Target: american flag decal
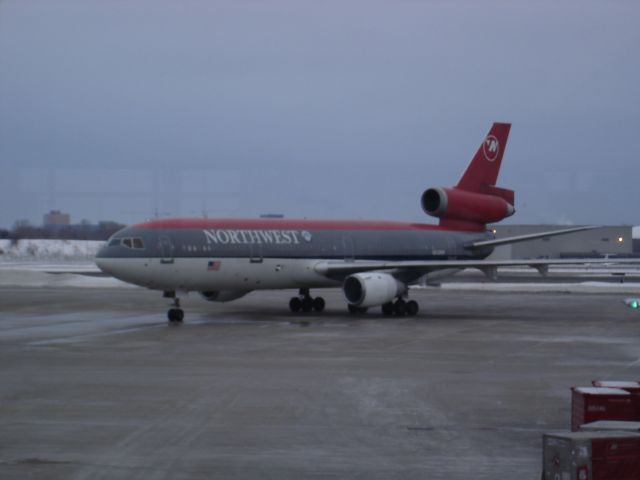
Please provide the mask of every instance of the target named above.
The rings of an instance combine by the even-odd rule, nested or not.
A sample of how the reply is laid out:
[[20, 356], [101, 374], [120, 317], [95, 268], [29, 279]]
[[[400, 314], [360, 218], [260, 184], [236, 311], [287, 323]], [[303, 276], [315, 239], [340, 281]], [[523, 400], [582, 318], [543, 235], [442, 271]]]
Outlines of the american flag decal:
[[207, 270], [210, 271], [216, 271], [220, 269], [221, 263], [220, 261], [209, 261], [208, 263]]

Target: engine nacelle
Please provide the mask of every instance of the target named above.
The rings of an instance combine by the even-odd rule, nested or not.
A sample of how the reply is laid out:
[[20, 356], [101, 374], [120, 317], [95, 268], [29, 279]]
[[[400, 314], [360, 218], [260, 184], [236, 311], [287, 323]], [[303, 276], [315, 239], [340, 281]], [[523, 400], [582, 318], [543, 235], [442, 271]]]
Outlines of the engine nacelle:
[[499, 221], [514, 214], [515, 210], [512, 204], [500, 196], [466, 191], [461, 189], [436, 187], [427, 189], [421, 197], [421, 204], [424, 211], [431, 216], [438, 217], [444, 220], [453, 220], [483, 224]]
[[343, 288], [344, 294], [349, 304], [359, 307], [368, 307], [381, 305], [391, 301], [396, 297], [405, 293], [407, 289], [406, 285], [387, 273], [369, 272], [355, 274], [346, 278], [343, 284]]
[[226, 302], [238, 299], [246, 295], [250, 291], [236, 290], [224, 290], [220, 291], [204, 291], [199, 293], [207, 300], [213, 302]]

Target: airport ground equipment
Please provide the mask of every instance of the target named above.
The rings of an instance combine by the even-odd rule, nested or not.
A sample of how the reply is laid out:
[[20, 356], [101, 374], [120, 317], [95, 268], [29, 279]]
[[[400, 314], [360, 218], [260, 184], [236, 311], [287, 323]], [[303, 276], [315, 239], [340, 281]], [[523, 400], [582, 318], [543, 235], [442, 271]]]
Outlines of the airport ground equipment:
[[635, 407], [632, 394], [624, 390], [616, 388], [590, 387], [572, 387], [571, 420], [571, 430], [575, 432], [583, 424], [601, 420], [609, 420], [632, 421], [636, 420], [635, 415]]
[[579, 432], [569, 432], [549, 433], [543, 435], [543, 467], [542, 480], [638, 480], [640, 476], [640, 433], [626, 432], [581, 431]]
[[627, 391], [631, 394], [635, 412], [634, 417], [635, 421], [640, 421], [640, 382], [636, 381], [627, 381], [595, 380], [591, 382], [594, 387], [616, 388]]

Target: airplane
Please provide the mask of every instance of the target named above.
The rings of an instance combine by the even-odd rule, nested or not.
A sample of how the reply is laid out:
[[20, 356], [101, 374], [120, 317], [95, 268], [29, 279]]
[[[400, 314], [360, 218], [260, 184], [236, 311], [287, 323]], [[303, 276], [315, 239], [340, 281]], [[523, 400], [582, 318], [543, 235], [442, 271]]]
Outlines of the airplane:
[[259, 289], [298, 289], [299, 294], [289, 300], [289, 309], [293, 312], [322, 312], [326, 306], [323, 297], [310, 295], [311, 289], [341, 287], [350, 313], [363, 314], [371, 307], [380, 307], [384, 315], [417, 315], [419, 303], [409, 298], [409, 287], [422, 279], [452, 275], [466, 268], [477, 268], [492, 276], [498, 267], [519, 265], [533, 267], [544, 273], [550, 264], [592, 263], [593, 261], [549, 260], [487, 260], [496, 246], [597, 228], [585, 226], [496, 239], [486, 226], [515, 214], [514, 191], [495, 186], [512, 124], [494, 123], [455, 187], [428, 188], [421, 196], [421, 206], [428, 215], [439, 218], [439, 225], [391, 221], [335, 220], [300, 220], [281, 218], [240, 219], [228, 218], [187, 218], [157, 219], [124, 228], [113, 235], [97, 254], [95, 262], [103, 272], [126, 282], [162, 291], [164, 297], [173, 300], [167, 315], [171, 323], [183, 322], [184, 312], [180, 306], [180, 296], [192, 291], [200, 292], [205, 299], [214, 302], [232, 301]]

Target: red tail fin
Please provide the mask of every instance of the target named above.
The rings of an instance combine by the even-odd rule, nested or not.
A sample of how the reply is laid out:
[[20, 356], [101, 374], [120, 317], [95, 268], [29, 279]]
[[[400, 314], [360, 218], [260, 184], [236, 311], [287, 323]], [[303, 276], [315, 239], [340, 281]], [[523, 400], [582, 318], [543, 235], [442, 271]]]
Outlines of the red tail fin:
[[487, 223], [499, 221], [514, 213], [514, 191], [495, 186], [499, 172], [511, 125], [504, 123], [494, 123], [484, 140], [456, 186], [452, 188], [430, 188], [423, 193], [421, 201], [424, 211], [428, 214], [440, 218], [440, 225], [447, 228], [460, 230], [481, 231], [485, 229]]
[[[471, 192], [484, 193], [496, 195], [496, 193], [487, 191], [496, 184], [511, 125], [507, 123], [494, 123], [475, 155], [457, 184], [456, 188]], [[514, 203], [512, 198], [510, 203]], [[503, 196], [499, 194], [496, 196]]]

